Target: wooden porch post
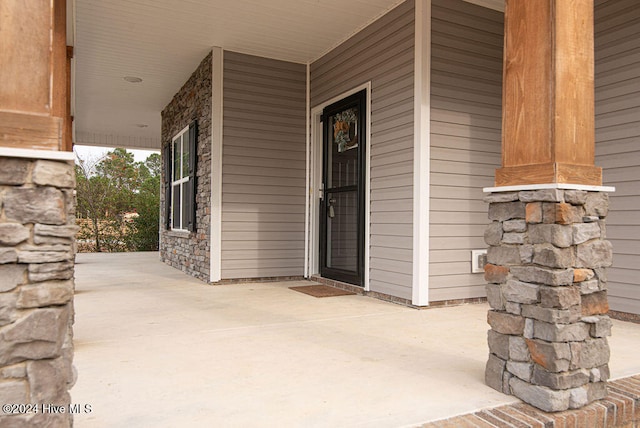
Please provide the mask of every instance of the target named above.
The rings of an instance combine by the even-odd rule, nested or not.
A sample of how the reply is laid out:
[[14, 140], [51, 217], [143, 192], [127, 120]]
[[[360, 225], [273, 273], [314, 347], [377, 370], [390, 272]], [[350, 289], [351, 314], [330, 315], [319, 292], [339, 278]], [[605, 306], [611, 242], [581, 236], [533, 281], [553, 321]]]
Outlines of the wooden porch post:
[[71, 150], [71, 137], [68, 124], [70, 123], [70, 89], [67, 83], [70, 64], [67, 60], [66, 33], [66, 0], [3, 0], [0, 4], [0, 15], [3, 24], [0, 28], [0, 108], [0, 146], [25, 149], [64, 150]]
[[71, 118], [71, 105], [70, 101], [71, 85], [71, 59], [73, 55], [73, 48], [67, 46], [67, 0], [54, 0], [52, 57], [53, 79], [52, 115], [62, 119], [61, 134], [61, 141], [59, 150], [68, 151], [72, 151]]
[[593, 0], [507, 0], [505, 11], [505, 57], [504, 62], [502, 167], [496, 171], [496, 188], [485, 189], [491, 223], [485, 233], [485, 242], [489, 245], [485, 270], [488, 300], [490, 305], [488, 342], [490, 352], [485, 373], [486, 383], [495, 389], [513, 395], [545, 411], [560, 411], [579, 408], [606, 396], [610, 354], [607, 338], [610, 334], [605, 268], [612, 264], [612, 246], [605, 238], [605, 220], [608, 210], [608, 188], [602, 187], [602, 170], [594, 165], [595, 142], [594, 129]]
[[502, 167], [496, 171], [495, 186], [559, 183], [602, 185], [602, 169], [594, 166], [595, 137], [594, 132], [594, 65], [593, 0], [507, 0], [505, 10], [505, 37], [503, 103]]

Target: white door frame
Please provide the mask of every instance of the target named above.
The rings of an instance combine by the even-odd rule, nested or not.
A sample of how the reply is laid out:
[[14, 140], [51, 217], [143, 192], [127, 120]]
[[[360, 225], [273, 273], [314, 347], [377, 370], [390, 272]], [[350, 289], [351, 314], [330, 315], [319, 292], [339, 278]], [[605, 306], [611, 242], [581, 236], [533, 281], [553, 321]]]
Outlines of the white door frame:
[[324, 108], [351, 95], [366, 89], [366, 117], [365, 148], [365, 163], [364, 167], [365, 183], [364, 265], [363, 284], [365, 292], [370, 290], [369, 278], [370, 246], [370, 198], [371, 114], [371, 82], [369, 81], [350, 90], [342, 93], [310, 109], [310, 145], [307, 155], [307, 186], [308, 190], [307, 211], [307, 232], [306, 241], [307, 255], [305, 276], [319, 275], [319, 245], [320, 241], [319, 220], [319, 200], [321, 195], [323, 148], [323, 128], [321, 124], [321, 118]]

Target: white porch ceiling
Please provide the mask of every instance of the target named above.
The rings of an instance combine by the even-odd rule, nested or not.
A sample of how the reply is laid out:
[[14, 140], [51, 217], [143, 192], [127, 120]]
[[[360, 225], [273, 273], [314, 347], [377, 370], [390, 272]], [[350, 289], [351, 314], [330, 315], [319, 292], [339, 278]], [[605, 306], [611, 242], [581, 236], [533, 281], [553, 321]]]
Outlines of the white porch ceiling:
[[[317, 58], [403, 1], [399, 0], [75, 0], [75, 85], [74, 120], [76, 144], [136, 148], [160, 148], [160, 112], [214, 45], [228, 50], [306, 64]], [[130, 83], [124, 80], [125, 75], [143, 78], [142, 83]]]

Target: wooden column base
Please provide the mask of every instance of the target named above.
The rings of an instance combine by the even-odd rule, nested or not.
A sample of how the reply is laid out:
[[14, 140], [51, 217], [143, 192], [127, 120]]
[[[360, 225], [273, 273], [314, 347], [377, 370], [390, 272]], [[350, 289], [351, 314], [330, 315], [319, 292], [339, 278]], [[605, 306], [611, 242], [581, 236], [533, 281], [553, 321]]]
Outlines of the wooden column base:
[[47, 150], [60, 150], [62, 126], [62, 119], [56, 117], [18, 113], [0, 112], [0, 146], [6, 147], [17, 148]]
[[589, 165], [578, 165], [558, 163], [546, 163], [548, 164], [525, 165], [510, 167], [505, 167], [497, 169], [495, 183], [496, 187], [505, 186], [556, 183], [561, 183], [600, 186], [602, 185], [602, 168]]

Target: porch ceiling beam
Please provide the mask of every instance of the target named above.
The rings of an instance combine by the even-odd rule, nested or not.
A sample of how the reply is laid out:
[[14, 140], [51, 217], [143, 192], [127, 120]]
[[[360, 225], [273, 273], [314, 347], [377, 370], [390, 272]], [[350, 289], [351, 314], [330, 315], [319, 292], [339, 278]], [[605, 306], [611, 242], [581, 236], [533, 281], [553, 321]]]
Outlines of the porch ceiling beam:
[[562, 183], [598, 186], [602, 184], [602, 170], [594, 165], [595, 149], [594, 108], [594, 67], [593, 0], [507, 0], [505, 7], [505, 50], [504, 54], [502, 167], [496, 171], [496, 186]]

